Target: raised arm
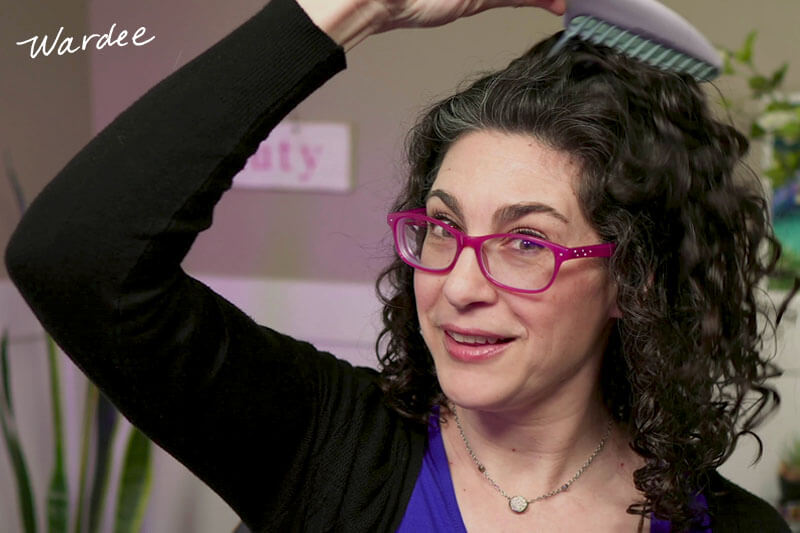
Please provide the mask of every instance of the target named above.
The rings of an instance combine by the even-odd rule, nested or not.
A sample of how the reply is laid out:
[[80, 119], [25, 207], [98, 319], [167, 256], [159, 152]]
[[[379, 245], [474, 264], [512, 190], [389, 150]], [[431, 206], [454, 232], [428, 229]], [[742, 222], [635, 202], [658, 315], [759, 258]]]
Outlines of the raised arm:
[[[34, 201], [12, 237], [5, 256], [8, 272], [39, 319], [60, 345], [136, 425], [217, 491], [255, 529], [280, 522], [287, 513], [315, 511], [299, 507], [293, 497], [311, 483], [334, 489], [339, 462], [356, 461], [356, 450], [337, 449], [335, 440], [348, 426], [346, 408], [361, 394], [369, 377], [304, 344], [259, 326], [223, 298], [184, 273], [179, 265], [199, 232], [210, 226], [214, 206], [260, 141], [295, 105], [345, 66], [343, 49], [337, 43], [352, 46], [370, 34], [400, 25], [441, 23], [458, 12], [420, 22], [403, 11], [367, 9], [364, 1], [303, 0], [302, 8], [292, 0], [273, 0], [264, 9], [222, 41], [150, 90], [78, 153]], [[403, 475], [404, 469], [384, 467], [367, 481], [376, 487], [362, 494], [379, 494], [388, 477]], [[408, 456], [408, 450], [395, 450], [393, 460]], [[324, 446], [336, 451], [335, 457], [324, 454]], [[368, 503], [350, 502], [354, 510]], [[312, 499], [301, 505], [321, 505]]]
[[[181, 270], [180, 263], [198, 233], [211, 225], [213, 207], [249, 155], [277, 122], [307, 95], [345, 65], [343, 51], [313, 24], [292, 0], [275, 0], [235, 32], [149, 91], [76, 155], [34, 201], [12, 237], [6, 253], [8, 272], [39, 319], [60, 345], [129, 418], [225, 497], [241, 515], [256, 523], [274, 487], [259, 488], [267, 478], [278, 481], [291, 468], [291, 461], [273, 461], [292, 457], [306, 428], [312, 396], [300, 403], [314, 382], [303, 375], [302, 355], [316, 355], [311, 348], [260, 328], [235, 308]], [[266, 443], [255, 435], [267, 424], [276, 424], [284, 439]], [[281, 376], [281, 387], [274, 386], [275, 376]]]

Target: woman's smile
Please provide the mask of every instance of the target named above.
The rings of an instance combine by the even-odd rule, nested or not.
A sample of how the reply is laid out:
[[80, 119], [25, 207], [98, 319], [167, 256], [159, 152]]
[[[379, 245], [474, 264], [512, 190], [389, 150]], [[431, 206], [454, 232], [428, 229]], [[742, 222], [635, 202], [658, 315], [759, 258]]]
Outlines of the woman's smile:
[[488, 333], [480, 331], [456, 328], [452, 326], [445, 326], [443, 338], [447, 352], [455, 359], [468, 363], [485, 361], [501, 355], [513, 341], [512, 337]]

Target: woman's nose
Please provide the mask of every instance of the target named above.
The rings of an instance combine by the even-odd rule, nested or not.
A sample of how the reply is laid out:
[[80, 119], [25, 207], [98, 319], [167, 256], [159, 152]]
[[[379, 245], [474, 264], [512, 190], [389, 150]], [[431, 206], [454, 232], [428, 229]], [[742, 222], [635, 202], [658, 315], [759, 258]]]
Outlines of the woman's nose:
[[469, 247], [465, 247], [461, 251], [451, 271], [446, 274], [447, 278], [443, 286], [443, 293], [447, 300], [456, 308], [464, 308], [476, 303], [493, 303], [497, 297], [497, 288], [485, 276], [481, 270], [477, 255], [478, 251]]

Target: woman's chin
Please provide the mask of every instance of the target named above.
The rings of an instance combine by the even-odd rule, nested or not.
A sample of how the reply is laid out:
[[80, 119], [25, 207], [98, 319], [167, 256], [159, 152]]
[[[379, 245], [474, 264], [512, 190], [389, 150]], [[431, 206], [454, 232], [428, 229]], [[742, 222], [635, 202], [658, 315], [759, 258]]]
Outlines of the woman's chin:
[[477, 382], [470, 380], [460, 380], [456, 383], [450, 384], [446, 382], [442, 385], [442, 390], [451, 403], [462, 409], [493, 412], [494, 411], [502, 411], [506, 407], [514, 403], [514, 397], [512, 391], [505, 388], [500, 388], [489, 386], [484, 381], [483, 385]]

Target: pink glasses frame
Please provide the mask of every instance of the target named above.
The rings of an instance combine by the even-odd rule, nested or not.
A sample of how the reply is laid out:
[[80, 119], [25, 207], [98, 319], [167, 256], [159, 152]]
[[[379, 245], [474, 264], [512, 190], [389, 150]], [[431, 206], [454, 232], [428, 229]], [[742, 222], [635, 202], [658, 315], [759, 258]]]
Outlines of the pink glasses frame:
[[[411, 267], [427, 272], [440, 274], [449, 272], [455, 264], [464, 248], [469, 246], [475, 252], [479, 267], [485, 278], [495, 285], [503, 289], [515, 292], [528, 294], [544, 292], [552, 286], [562, 263], [567, 260], [597, 257], [612, 257], [616, 246], [613, 242], [568, 248], [533, 236], [524, 235], [526, 239], [548, 248], [554, 253], [555, 263], [552, 276], [547, 285], [539, 289], [521, 289], [508, 286], [494, 279], [485, 267], [480, 251], [482, 244], [487, 240], [498, 237], [518, 237], [520, 234], [493, 234], [481, 236], [470, 236], [436, 219], [427, 216], [425, 207], [387, 214], [387, 222], [391, 228], [396, 250], [401, 259]], [[407, 259], [402, 252], [398, 236], [398, 223], [404, 218], [410, 218], [435, 224], [445, 228], [456, 236], [458, 248], [452, 262], [447, 267], [439, 269], [431, 269], [414, 264]]]

